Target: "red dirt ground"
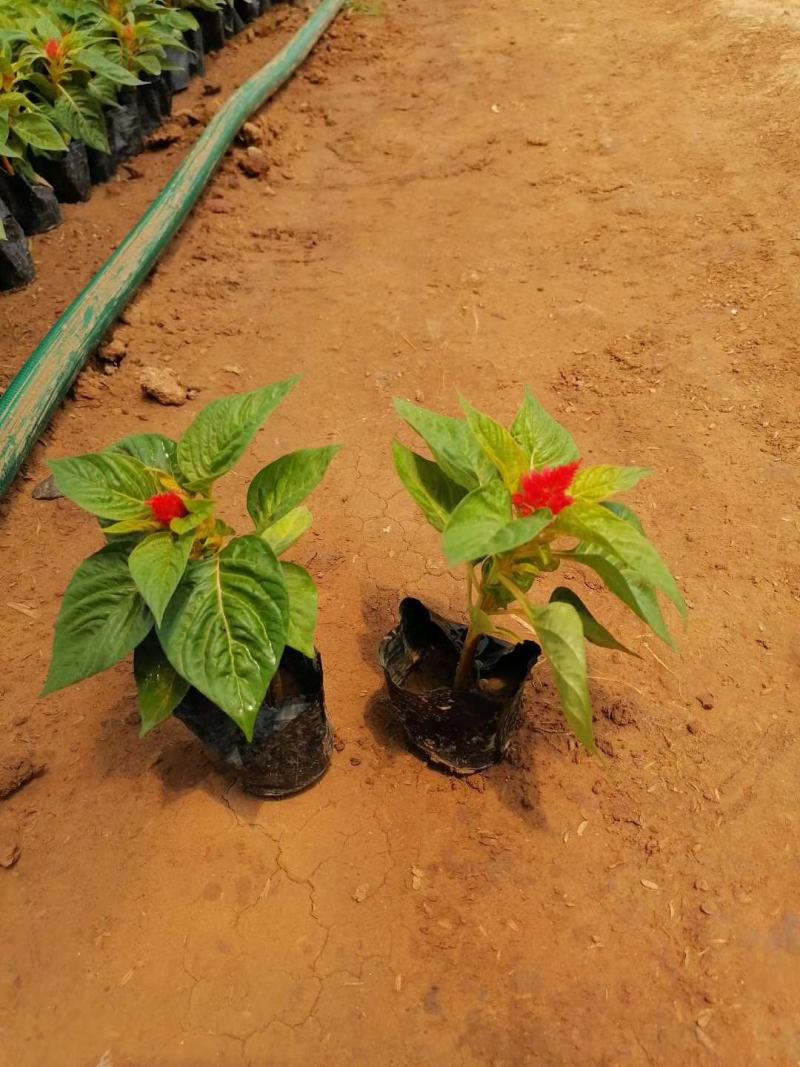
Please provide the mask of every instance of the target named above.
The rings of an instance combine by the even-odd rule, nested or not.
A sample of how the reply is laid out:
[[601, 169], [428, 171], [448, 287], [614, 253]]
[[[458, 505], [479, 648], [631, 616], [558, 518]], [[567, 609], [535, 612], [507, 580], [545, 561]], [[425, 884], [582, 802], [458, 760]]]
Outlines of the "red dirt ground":
[[[4, 507], [2, 751], [8, 769], [25, 757], [47, 770], [0, 803], [0, 861], [0, 902], [3, 918], [0, 1063], [9, 1067], [295, 1067], [299, 1065], [514, 1067], [800, 1064], [800, 906], [798, 840], [798, 389], [797, 5], [739, 0], [577, 0], [565, 9], [540, 0], [396, 0], [381, 15], [351, 14], [263, 117], [272, 167], [265, 181], [244, 178], [234, 153], [117, 332], [129, 354], [113, 376], [88, 368]], [[231, 517], [242, 517], [245, 480], [269, 458], [288, 448], [341, 440], [347, 446], [315, 500], [316, 530], [295, 551], [319, 578], [329, 706], [343, 744], [326, 779], [307, 794], [281, 803], [257, 803], [213, 770], [177, 721], [138, 741], [134, 689], [128, 665], [39, 701], [58, 602], [74, 566], [99, 544], [96, 527], [68, 503], [31, 500], [47, 458], [84, 451], [145, 428], [179, 435], [203, 401], [297, 372], [305, 378], [221, 490]], [[402, 495], [389, 459], [395, 394], [454, 411], [459, 390], [501, 418], [511, 416], [526, 381], [572, 429], [590, 460], [651, 463], [659, 471], [632, 498], [679, 577], [693, 609], [680, 656], [665, 652], [590, 585], [585, 595], [644, 660], [592, 652], [593, 692], [608, 773], [569, 743], [546, 671], [529, 687], [524, 722], [508, 762], [464, 782], [437, 773], [406, 752], [389, 719], [374, 651], [403, 594], [416, 593], [450, 615], [462, 610], [461, 585], [444, 571], [438, 542]], [[175, 159], [152, 153], [135, 163], [143, 176], [102, 190], [35, 246], [42, 282], [1, 302], [5, 370], [12, 371], [158, 188]], [[169, 366], [200, 395], [181, 408], [161, 408], [139, 394], [142, 364]], [[243, 42], [213, 63], [208, 77], [228, 90], [262, 61], [278, 37]]]

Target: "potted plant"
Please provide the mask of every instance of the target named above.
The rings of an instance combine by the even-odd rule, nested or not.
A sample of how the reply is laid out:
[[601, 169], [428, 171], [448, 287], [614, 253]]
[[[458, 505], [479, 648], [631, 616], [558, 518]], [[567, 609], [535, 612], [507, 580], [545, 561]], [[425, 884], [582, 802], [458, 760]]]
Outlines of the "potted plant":
[[[516, 721], [522, 685], [542, 652], [551, 665], [566, 721], [587, 751], [595, 751], [584, 641], [623, 652], [630, 652], [598, 622], [573, 589], [558, 585], [544, 604], [530, 599], [538, 580], [556, 571], [563, 563], [588, 568], [661, 639], [673, 645], [656, 593], [665, 593], [685, 618], [686, 607], [675, 581], [630, 508], [611, 499], [651, 472], [642, 468], [605, 465], [582, 467], [578, 448], [567, 430], [547, 413], [529, 389], [510, 431], [463, 400], [464, 420], [444, 416], [399, 399], [397, 412], [427, 443], [432, 460], [394, 441], [394, 462], [399, 477], [431, 525], [443, 534], [444, 551], [450, 566], [465, 566], [467, 623], [461, 624], [442, 619], [413, 598], [402, 601], [400, 625], [383, 640], [380, 652], [391, 702], [413, 746], [457, 773], [471, 773], [503, 758]], [[537, 638], [538, 643], [520, 638], [520, 630]]]
[[318, 593], [310, 574], [297, 564], [278, 560], [311, 525], [311, 514], [302, 502], [321, 480], [339, 446], [303, 449], [277, 459], [258, 472], [247, 492], [247, 507], [254, 530], [239, 537], [217, 514], [213, 484], [233, 467], [265, 420], [293, 388], [296, 378], [247, 393], [218, 399], [201, 411], [178, 442], [154, 433], [128, 437], [102, 452], [49, 462], [61, 493], [99, 519], [108, 543], [79, 566], [66, 591], [55, 630], [52, 660], [44, 691], [48, 694], [109, 668], [132, 651], [143, 735], [175, 713], [220, 760], [237, 771], [245, 789], [258, 795], [283, 796], [309, 786], [323, 774], [330, 760], [332, 732], [325, 708], [321, 659], [314, 645]]

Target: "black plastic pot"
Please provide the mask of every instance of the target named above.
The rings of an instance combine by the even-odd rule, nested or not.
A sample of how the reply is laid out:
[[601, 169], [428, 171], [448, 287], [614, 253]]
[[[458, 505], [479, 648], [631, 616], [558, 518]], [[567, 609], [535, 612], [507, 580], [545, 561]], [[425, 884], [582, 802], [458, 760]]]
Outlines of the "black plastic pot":
[[25, 236], [21, 226], [4, 202], [0, 199], [0, 218], [6, 233], [5, 240], [0, 239], [0, 291], [8, 291], [22, 287], [30, 283], [34, 278], [36, 273]]
[[224, 33], [227, 38], [233, 37], [239, 33], [245, 28], [245, 24], [235, 7], [231, 6], [226, 6], [223, 10]]
[[260, 16], [261, 12], [261, 4], [260, 0], [234, 0], [234, 8], [244, 24], [248, 24]]
[[204, 52], [208, 53], [219, 50], [225, 45], [225, 34], [224, 19], [222, 11], [211, 11], [200, 9], [192, 9], [192, 13], [199, 23]]
[[533, 641], [525, 641], [515, 645], [485, 635], [480, 641], [475, 661], [475, 688], [455, 692], [452, 682], [468, 628], [436, 615], [417, 599], [405, 598], [400, 605], [400, 623], [381, 643], [379, 654], [392, 707], [412, 746], [456, 774], [470, 774], [500, 761], [505, 754], [518, 719], [522, 688], [542, 649]]
[[58, 200], [65, 203], [77, 203], [87, 201], [91, 195], [91, 179], [86, 146], [81, 141], [73, 140], [69, 145], [66, 152], [50, 158], [38, 157], [35, 164], [37, 172], [49, 182]]
[[172, 94], [174, 90], [171, 83], [171, 72], [166, 72], [161, 75], [147, 81], [137, 89], [139, 120], [143, 136], [150, 134], [160, 127], [165, 120], [170, 116], [172, 108]]
[[137, 93], [133, 88], [123, 88], [118, 97], [117, 106], [105, 108], [104, 113], [110, 152], [104, 153], [93, 149], [89, 149], [89, 163], [91, 178], [94, 183], [108, 181], [114, 176], [120, 163], [140, 153], [143, 148], [143, 138]]
[[245, 792], [264, 797], [285, 797], [301, 791], [317, 782], [329, 768], [333, 742], [333, 731], [326, 712], [321, 658], [318, 653], [313, 661], [288, 647], [284, 652], [277, 677], [281, 697], [274, 697], [275, 682], [271, 687], [256, 719], [252, 744], [247, 742], [238, 726], [214, 704], [192, 688], [174, 713], [203, 743], [212, 756], [226, 768], [235, 771]]
[[8, 175], [0, 168], [0, 196], [5, 202], [7, 206], [26, 234], [35, 234], [45, 232], [61, 223], [62, 215], [58, 200], [53, 190], [49, 185], [32, 181], [21, 174]]
[[119, 161], [115, 154], [102, 152], [89, 146], [87, 153], [92, 184], [100, 184], [111, 180], [118, 171]]

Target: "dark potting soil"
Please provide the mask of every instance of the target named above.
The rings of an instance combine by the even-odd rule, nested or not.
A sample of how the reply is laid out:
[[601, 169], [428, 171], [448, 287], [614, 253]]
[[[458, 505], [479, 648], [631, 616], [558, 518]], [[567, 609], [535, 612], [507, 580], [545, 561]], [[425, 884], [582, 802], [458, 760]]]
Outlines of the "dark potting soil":
[[31, 282], [34, 278], [36, 273], [25, 236], [21, 226], [4, 202], [0, 199], [0, 220], [5, 230], [5, 239], [0, 241], [0, 291], [7, 291], [21, 287]]
[[252, 744], [248, 743], [239, 727], [212, 702], [192, 688], [174, 713], [202, 742], [215, 759], [236, 774], [244, 790], [257, 796], [278, 797], [294, 794], [312, 785], [321, 778], [330, 764], [333, 742], [333, 732], [325, 707], [322, 664], [318, 653], [313, 661], [288, 647], [284, 652], [279, 670], [256, 719]]
[[452, 689], [455, 669], [466, 635], [467, 628], [435, 614], [414, 598], [407, 598], [400, 604], [401, 624], [386, 636], [380, 647], [380, 657], [392, 706], [411, 744], [433, 760], [460, 774], [469, 774], [502, 760], [518, 719], [522, 688], [541, 651], [535, 642], [525, 641], [514, 645], [485, 635], [479, 643], [475, 661], [475, 685], [464, 691]]
[[60, 223], [62, 215], [58, 200], [53, 189], [47, 184], [35, 182], [20, 174], [9, 175], [0, 169], [0, 196], [27, 235], [49, 231]]

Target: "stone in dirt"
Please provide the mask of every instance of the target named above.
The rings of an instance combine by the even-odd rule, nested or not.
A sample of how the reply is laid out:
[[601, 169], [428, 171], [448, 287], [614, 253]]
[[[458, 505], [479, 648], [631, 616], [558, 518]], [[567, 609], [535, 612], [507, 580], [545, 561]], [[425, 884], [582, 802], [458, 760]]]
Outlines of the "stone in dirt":
[[15, 843], [10, 845], [0, 845], [0, 867], [8, 869], [14, 866], [19, 858], [21, 850], [19, 845]]
[[0, 799], [4, 799], [14, 794], [28, 782], [44, 774], [46, 769], [46, 764], [36, 762], [27, 757], [12, 757], [0, 763]]
[[241, 169], [248, 177], [255, 178], [261, 177], [268, 170], [269, 164], [266, 156], [262, 150], [254, 146], [249, 146], [244, 154], [238, 161]]
[[63, 498], [63, 495], [58, 489], [55, 483], [53, 475], [50, 475], [35, 486], [32, 492], [32, 498], [39, 500], [53, 500]]
[[256, 123], [249, 122], [245, 122], [240, 131], [237, 139], [243, 144], [249, 146], [259, 146], [263, 143], [264, 137], [263, 129]]
[[140, 377], [140, 383], [143, 393], [164, 406], [182, 406], [187, 400], [187, 388], [181, 384], [172, 370], [164, 367], [143, 367]]
[[119, 363], [127, 354], [127, 348], [125, 343], [120, 339], [114, 338], [99, 348], [97, 354], [99, 359], [104, 362]]

